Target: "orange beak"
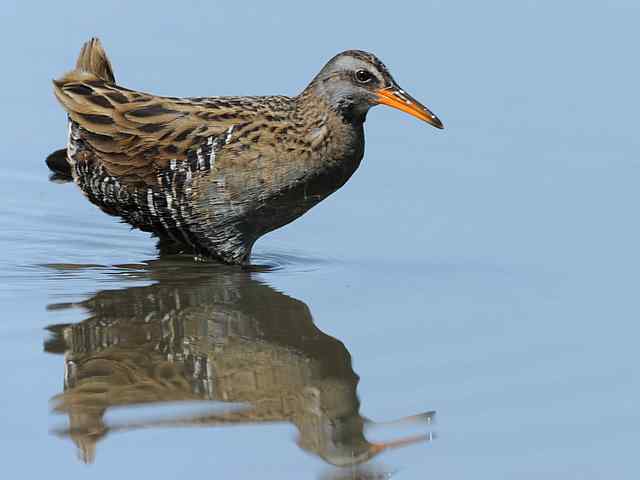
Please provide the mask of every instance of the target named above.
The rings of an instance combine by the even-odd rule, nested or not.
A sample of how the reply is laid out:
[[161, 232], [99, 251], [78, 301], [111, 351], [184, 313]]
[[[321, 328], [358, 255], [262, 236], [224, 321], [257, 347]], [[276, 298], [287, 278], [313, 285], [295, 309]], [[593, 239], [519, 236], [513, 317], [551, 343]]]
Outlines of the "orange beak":
[[390, 87], [381, 89], [376, 92], [378, 96], [377, 101], [381, 104], [387, 105], [408, 113], [426, 122], [439, 129], [443, 129], [445, 125], [427, 108], [401, 89], [396, 87]]

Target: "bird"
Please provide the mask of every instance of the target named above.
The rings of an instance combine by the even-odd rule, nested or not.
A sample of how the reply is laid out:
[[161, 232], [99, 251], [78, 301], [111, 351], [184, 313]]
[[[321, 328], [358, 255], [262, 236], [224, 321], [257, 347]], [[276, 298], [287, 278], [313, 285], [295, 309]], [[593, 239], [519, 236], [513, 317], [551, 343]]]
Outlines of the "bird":
[[159, 96], [126, 88], [116, 83], [111, 63], [99, 39], [93, 37], [83, 45], [74, 69], [53, 82], [54, 95], [67, 113], [69, 130], [66, 148], [56, 151], [47, 158], [48, 167], [57, 175], [74, 181], [88, 199], [106, 213], [117, 216], [134, 227], [157, 236], [161, 244], [175, 246], [174, 251], [192, 254], [196, 259], [241, 265], [249, 265], [252, 249], [258, 238], [293, 221], [345, 184], [359, 166], [364, 154], [364, 125], [369, 108], [382, 104], [398, 109], [440, 129], [444, 126], [436, 115], [401, 88], [384, 65], [374, 54], [359, 50], [346, 50], [330, 59], [302, 92], [295, 96], [249, 96], [179, 97]]

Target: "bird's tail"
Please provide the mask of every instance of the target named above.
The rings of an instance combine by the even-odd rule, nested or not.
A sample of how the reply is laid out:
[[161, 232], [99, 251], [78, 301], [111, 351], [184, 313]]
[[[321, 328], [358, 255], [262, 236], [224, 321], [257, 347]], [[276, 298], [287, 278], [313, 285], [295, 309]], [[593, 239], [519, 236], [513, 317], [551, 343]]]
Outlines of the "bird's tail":
[[75, 69], [71, 74], [77, 72], [87, 73], [91, 74], [99, 79], [109, 83], [115, 83], [115, 78], [111, 64], [103, 48], [99, 39], [94, 37], [84, 44], [80, 52]]
[[[101, 80], [108, 83], [115, 83], [115, 78], [111, 64], [98, 38], [90, 38], [82, 47], [76, 63], [75, 69], [69, 72], [57, 81], [54, 81], [54, 91], [58, 91], [62, 85], [72, 82], [91, 80]], [[66, 148], [65, 149], [57, 150], [48, 156], [46, 160], [47, 165], [52, 172], [50, 179], [56, 181], [69, 181], [72, 179], [71, 166], [68, 162]]]

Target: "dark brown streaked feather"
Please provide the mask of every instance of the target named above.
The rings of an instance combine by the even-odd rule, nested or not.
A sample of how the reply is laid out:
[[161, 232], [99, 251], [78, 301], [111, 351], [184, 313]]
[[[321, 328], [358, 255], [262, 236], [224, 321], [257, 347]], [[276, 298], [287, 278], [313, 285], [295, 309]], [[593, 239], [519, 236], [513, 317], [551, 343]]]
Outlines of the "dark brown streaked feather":
[[273, 108], [285, 109], [278, 118], [286, 118], [287, 102], [284, 97], [215, 97], [204, 99], [176, 99], [132, 91], [100, 80], [83, 71], [73, 71], [54, 83], [54, 93], [69, 115], [86, 133], [84, 139], [93, 148], [97, 160], [103, 164], [109, 173], [114, 173], [113, 164], [131, 163], [149, 168], [149, 178], [154, 178], [152, 173], [165, 168], [170, 160], [185, 160], [188, 152], [197, 148], [204, 139], [221, 135], [232, 126], [242, 123], [250, 125], [252, 130], [262, 127], [265, 118]]
[[54, 93], [69, 115], [70, 119], [81, 127], [82, 139], [92, 148], [94, 159], [103, 165], [108, 173], [118, 176], [122, 169], [115, 167], [129, 165], [145, 170], [143, 177], [144, 181], [153, 183], [157, 173], [166, 167], [170, 160], [184, 161], [189, 151], [197, 149], [205, 138], [219, 136], [233, 125], [244, 123], [268, 113], [276, 100], [269, 102], [260, 97], [181, 98], [157, 96], [128, 89], [114, 84], [115, 78], [109, 61], [98, 39], [92, 39], [83, 46], [75, 69], [54, 82]]
[[72, 72], [54, 83], [54, 92], [72, 120], [88, 133], [84, 138], [94, 150], [97, 160], [103, 163], [108, 172], [112, 171], [111, 164], [123, 162], [123, 156], [138, 166], [146, 165], [151, 171], [164, 168], [170, 159], [184, 160], [189, 150], [199, 147], [194, 142], [194, 134], [197, 130], [199, 138], [220, 135], [238, 120], [240, 115], [213, 121], [211, 115], [204, 121], [200, 114], [223, 113], [216, 109], [215, 100], [207, 102], [179, 102], [139, 92], [134, 92], [94, 79], [90, 82], [86, 72]]

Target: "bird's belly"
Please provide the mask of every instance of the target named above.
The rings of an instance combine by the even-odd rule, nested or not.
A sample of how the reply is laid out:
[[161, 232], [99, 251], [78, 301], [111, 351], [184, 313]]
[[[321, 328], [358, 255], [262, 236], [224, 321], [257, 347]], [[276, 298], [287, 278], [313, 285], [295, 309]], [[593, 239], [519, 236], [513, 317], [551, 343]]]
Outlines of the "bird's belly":
[[348, 161], [336, 162], [329, 166], [310, 172], [296, 180], [282, 185], [274, 190], [268, 195], [252, 203], [252, 207], [247, 210], [243, 223], [245, 231], [256, 239], [260, 236], [285, 225], [298, 218], [338, 189], [348, 180], [358, 167], [362, 156], [360, 155]]
[[248, 260], [254, 242], [263, 235], [293, 221], [342, 186], [354, 172], [360, 161], [361, 155], [348, 161], [333, 162], [330, 166], [308, 171], [296, 179], [291, 177], [268, 188], [239, 180], [234, 182], [217, 169], [199, 173], [186, 163], [159, 173], [157, 185], [129, 185], [108, 174], [98, 162], [86, 161], [74, 162], [74, 179], [91, 202], [108, 214], [118, 216], [136, 228], [156, 234], [160, 239], [184, 246], [185, 250], [201, 256], [216, 258], [228, 263], [242, 263]]

